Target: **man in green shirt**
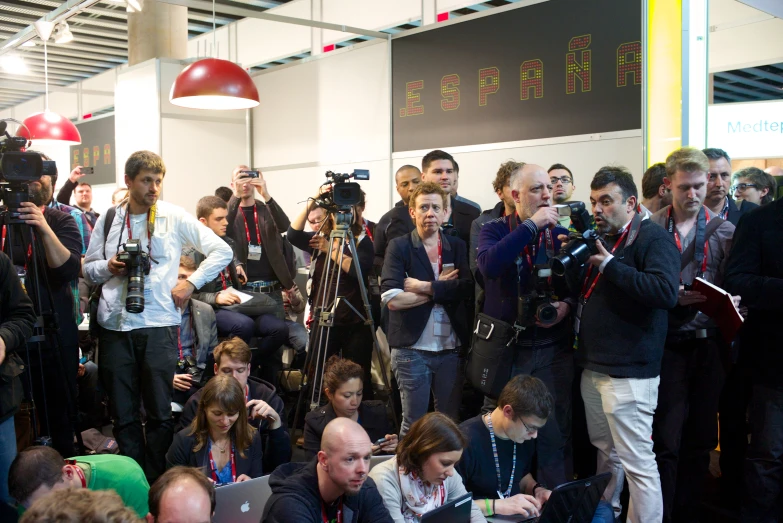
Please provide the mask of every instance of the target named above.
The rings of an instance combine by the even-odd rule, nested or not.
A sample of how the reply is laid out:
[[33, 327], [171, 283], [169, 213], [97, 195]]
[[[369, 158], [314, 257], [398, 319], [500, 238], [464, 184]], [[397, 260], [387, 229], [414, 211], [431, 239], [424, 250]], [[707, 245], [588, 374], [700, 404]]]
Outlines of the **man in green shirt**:
[[92, 490], [113, 490], [119, 494], [126, 506], [130, 507], [142, 518], [147, 515], [149, 486], [142, 468], [132, 459], [124, 456], [108, 454], [76, 457], [65, 461], [57, 451], [50, 447], [34, 446], [26, 449], [17, 455], [11, 466], [9, 473], [9, 489], [11, 496], [17, 500], [20, 514], [36, 500], [55, 490], [67, 488], [86, 488]]

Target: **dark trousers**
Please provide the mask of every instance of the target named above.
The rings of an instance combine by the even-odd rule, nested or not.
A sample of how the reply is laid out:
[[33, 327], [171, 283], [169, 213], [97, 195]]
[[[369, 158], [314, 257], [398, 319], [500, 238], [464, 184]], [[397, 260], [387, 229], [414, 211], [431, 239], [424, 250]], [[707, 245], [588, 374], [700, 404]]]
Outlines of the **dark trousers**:
[[[554, 399], [554, 415], [550, 415], [535, 440], [538, 469], [535, 478], [550, 489], [573, 478], [573, 458], [571, 432], [572, 424], [572, 407], [571, 394], [574, 370], [573, 351], [570, 340], [567, 338], [555, 343], [530, 347], [517, 346], [517, 357], [512, 369], [512, 376], [526, 374], [541, 379]], [[486, 397], [482, 411], [487, 412], [495, 409], [496, 401]]]
[[85, 369], [84, 374], [78, 378], [78, 406], [81, 417], [81, 430], [86, 430], [92, 428], [101, 429], [101, 423], [103, 415], [101, 392], [98, 386], [98, 367], [93, 361], [87, 361], [84, 365]]
[[[99, 336], [100, 344], [99, 374], [101, 382], [109, 397], [114, 427], [113, 433], [122, 454], [133, 458], [144, 470], [151, 485], [165, 470], [165, 456], [173, 438], [173, 421], [171, 417], [171, 404], [173, 389], [173, 380], [178, 355], [177, 346], [177, 326], [153, 328], [144, 328], [125, 332], [102, 329]], [[142, 427], [140, 411], [142, 402], [146, 413], [146, 426]]]
[[739, 503], [736, 494], [742, 491], [743, 485], [744, 466], [748, 443], [749, 426], [747, 419], [747, 414], [753, 388], [753, 381], [748, 363], [740, 360], [731, 367], [721, 394], [719, 405], [720, 435], [720, 444], [721, 448], [719, 461], [721, 473], [721, 487], [722, 499], [727, 505], [738, 507]]
[[373, 339], [370, 327], [361, 323], [348, 325], [335, 326], [330, 329], [329, 338], [326, 354], [326, 360], [332, 355], [341, 352], [342, 357], [351, 360], [362, 367], [364, 371], [363, 386], [363, 400], [373, 399], [374, 395], [372, 385], [371, 370], [373, 347]]
[[754, 384], [751, 403], [751, 439], [745, 463], [745, 485], [741, 513], [741, 521], [757, 523], [778, 522], [781, 514], [781, 495], [783, 488], [783, 389], [759, 384]]
[[725, 375], [721, 359], [722, 342], [716, 337], [702, 339], [691, 339], [678, 342], [667, 341], [663, 355], [658, 396], [658, 405], [654, 413], [653, 432], [654, 450], [659, 469], [664, 508], [664, 521], [696, 521], [699, 517], [699, 509], [706, 475], [709, 469], [710, 453], [718, 444], [717, 410], [719, 398]]
[[52, 446], [65, 458], [73, 456], [77, 453], [74, 444], [74, 425], [71, 419], [72, 413], [75, 414], [77, 395], [78, 345], [74, 344], [62, 347], [59, 354], [60, 360], [52, 348], [44, 346], [39, 357], [35, 344], [30, 344], [29, 356], [31, 361], [29, 369], [32, 380], [32, 391], [40, 428], [40, 434], [51, 436]]

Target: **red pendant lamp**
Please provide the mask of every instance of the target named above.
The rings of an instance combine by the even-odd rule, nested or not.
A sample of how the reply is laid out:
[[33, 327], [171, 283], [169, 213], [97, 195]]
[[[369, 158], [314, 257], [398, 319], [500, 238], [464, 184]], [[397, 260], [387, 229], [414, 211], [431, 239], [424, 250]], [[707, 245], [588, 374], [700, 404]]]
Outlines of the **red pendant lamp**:
[[47, 41], [51, 34], [54, 23], [38, 21], [35, 25], [38, 34], [44, 42], [45, 74], [45, 111], [33, 114], [25, 119], [23, 126], [19, 126], [16, 132], [17, 135], [33, 141], [36, 146], [44, 145], [49, 142], [57, 142], [58, 144], [77, 145], [81, 143], [81, 136], [75, 125], [68, 119], [56, 113], [49, 111], [48, 82], [48, 66]]
[[[241, 67], [233, 62], [216, 58], [205, 58], [189, 65], [179, 74], [171, 88], [169, 100], [172, 104], [184, 107], [200, 109], [225, 110], [248, 109], [260, 104], [257, 88], [247, 72]], [[217, 50], [216, 43], [216, 31], [215, 0], [213, 0], [213, 49]]]

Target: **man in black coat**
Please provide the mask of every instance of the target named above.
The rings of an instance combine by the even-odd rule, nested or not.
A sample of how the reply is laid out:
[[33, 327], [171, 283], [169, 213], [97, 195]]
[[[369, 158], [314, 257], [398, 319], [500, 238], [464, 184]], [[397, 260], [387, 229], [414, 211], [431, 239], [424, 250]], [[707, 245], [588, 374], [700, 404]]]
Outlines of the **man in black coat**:
[[783, 457], [780, 451], [783, 446], [783, 434], [779, 429], [783, 420], [783, 353], [780, 349], [783, 338], [778, 327], [783, 309], [783, 200], [779, 200], [744, 215], [736, 230], [733, 247], [727, 265], [724, 286], [727, 292], [741, 295], [743, 304], [748, 307], [748, 316], [742, 331], [742, 350], [751, 368], [753, 387], [751, 406], [751, 440], [745, 462], [744, 493], [742, 503], [742, 521], [776, 521], [780, 513], [783, 478]]
[[417, 167], [410, 165], [404, 165], [395, 174], [396, 189], [401, 199], [395, 206], [381, 217], [376, 226], [374, 240], [375, 259], [374, 264], [375, 274], [380, 276], [382, 269], [386, 248], [389, 242], [395, 238], [408, 234], [414, 230], [415, 226], [409, 215], [408, 204], [410, 195], [421, 182], [421, 173]]
[[318, 523], [335, 520], [346, 523], [394, 523], [374, 482], [368, 475], [372, 444], [364, 429], [357, 423], [347, 418], [337, 418], [328, 424], [324, 431], [321, 449], [316, 460], [306, 463], [291, 463], [280, 467], [271, 474], [269, 485], [273, 493], [267, 502], [262, 520], [268, 523]]
[[736, 226], [741, 216], [749, 211], [758, 207], [758, 205], [746, 201], [734, 202], [729, 195], [729, 191], [731, 184], [731, 161], [729, 156], [724, 150], [716, 148], [707, 148], [702, 151], [709, 158], [710, 170], [708, 175], [707, 194], [704, 204], [720, 218], [730, 222]]

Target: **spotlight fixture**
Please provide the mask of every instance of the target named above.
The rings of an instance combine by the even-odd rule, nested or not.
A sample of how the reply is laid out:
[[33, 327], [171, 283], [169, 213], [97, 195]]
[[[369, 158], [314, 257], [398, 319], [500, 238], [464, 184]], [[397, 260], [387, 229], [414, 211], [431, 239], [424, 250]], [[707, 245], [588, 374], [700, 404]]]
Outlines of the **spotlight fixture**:
[[54, 44], [64, 44], [73, 41], [74, 37], [69, 28], [67, 22], [61, 22], [55, 27], [54, 34]]

